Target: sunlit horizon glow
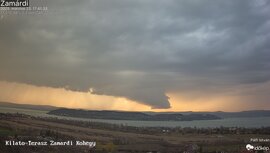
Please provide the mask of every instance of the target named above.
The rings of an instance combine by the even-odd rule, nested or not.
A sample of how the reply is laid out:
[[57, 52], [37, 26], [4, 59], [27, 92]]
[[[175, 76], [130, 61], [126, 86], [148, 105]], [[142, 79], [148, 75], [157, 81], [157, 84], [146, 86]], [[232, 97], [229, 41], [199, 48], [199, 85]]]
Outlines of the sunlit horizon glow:
[[184, 111], [239, 111], [255, 109], [268, 109], [262, 106], [245, 106], [245, 103], [240, 102], [236, 103], [237, 98], [227, 97], [218, 96], [207, 99], [203, 99], [199, 98], [191, 99], [186, 98], [176, 93], [168, 93], [167, 96], [170, 97], [171, 109], [151, 109], [151, 107], [140, 103], [135, 101], [130, 100], [123, 97], [119, 97], [103, 95], [98, 95], [87, 92], [73, 91], [62, 88], [43, 87], [19, 83], [12, 82], [0, 81], [0, 101], [5, 102], [9, 102], [21, 104], [46, 105], [61, 107], [81, 109], [96, 110], [109, 110], [132, 111], [145, 111], [166, 112], [173, 111], [171, 112]]

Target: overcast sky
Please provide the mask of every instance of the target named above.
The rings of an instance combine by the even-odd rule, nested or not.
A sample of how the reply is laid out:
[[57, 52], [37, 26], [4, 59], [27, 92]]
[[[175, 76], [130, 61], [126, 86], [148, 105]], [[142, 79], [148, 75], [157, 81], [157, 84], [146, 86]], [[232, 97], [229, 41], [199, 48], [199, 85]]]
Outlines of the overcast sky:
[[91, 92], [95, 94], [119, 97], [123, 97], [156, 108], [171, 108], [168, 92], [184, 96], [189, 99], [209, 97], [217, 95], [227, 96], [235, 94], [242, 98], [238, 99], [239, 103], [245, 101], [249, 104], [253, 103], [270, 109], [270, 0], [264, 0], [86, 0], [58, 0], [45, 3], [48, 7], [48, 13], [43, 15], [11, 15], [2, 17], [0, 21], [0, 81], [17, 82], [31, 85], [58, 88], [64, 88], [74, 91]]

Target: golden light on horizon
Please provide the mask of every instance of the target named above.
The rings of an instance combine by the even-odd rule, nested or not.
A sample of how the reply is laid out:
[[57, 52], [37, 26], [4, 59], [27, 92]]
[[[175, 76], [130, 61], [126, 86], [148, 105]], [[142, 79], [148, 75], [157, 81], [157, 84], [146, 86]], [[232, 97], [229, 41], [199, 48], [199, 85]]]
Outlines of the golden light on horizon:
[[15, 83], [0, 81], [0, 101], [12, 102], [22, 104], [48, 105], [60, 107], [91, 109], [104, 110], [108, 109], [113, 110], [123, 110], [132, 111], [134, 110], [139, 111], [150, 110], [150, 106], [147, 106], [127, 99], [122, 97], [118, 97], [102, 95], [96, 95], [89, 92], [83, 92], [67, 90], [63, 88], [40, 87], [26, 84], [19, 83]]
[[104, 95], [98, 95], [87, 92], [73, 91], [62, 88], [43, 87], [20, 83], [8, 82], [4, 81], [0, 81], [0, 101], [17, 103], [22, 104], [47, 105], [55, 106], [59, 107], [76, 108], [98, 110], [112, 110], [135, 111], [154, 111], [158, 112], [175, 111], [173, 112], [182, 111], [238, 111], [252, 109], [260, 109], [265, 106], [257, 106], [249, 104], [240, 100], [240, 99], [244, 97], [230, 96], [212, 95], [211, 97], [207, 97], [188, 98], [184, 94], [174, 93], [169, 93], [165, 94], [170, 98], [171, 109], [151, 109], [151, 106], [145, 105], [139, 102], [133, 101], [123, 97], [119, 97]]
[[171, 93], [167, 95], [170, 97], [170, 101], [172, 108], [171, 107], [170, 111], [239, 111], [241, 107], [240, 106], [235, 104], [235, 99], [231, 97], [214, 96], [210, 98], [200, 97], [202, 98], [195, 98], [193, 99], [187, 98], [183, 95], [176, 93]]

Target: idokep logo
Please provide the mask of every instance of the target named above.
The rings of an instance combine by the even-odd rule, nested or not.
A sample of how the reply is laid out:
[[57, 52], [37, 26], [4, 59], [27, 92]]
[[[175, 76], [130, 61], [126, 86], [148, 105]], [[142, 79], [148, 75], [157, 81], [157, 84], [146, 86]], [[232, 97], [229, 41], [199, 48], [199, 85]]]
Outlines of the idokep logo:
[[247, 150], [253, 150], [254, 148], [255, 147], [249, 144], [247, 144], [246, 147]]
[[29, 7], [29, 0], [1, 0], [0, 7]]
[[254, 147], [253, 145], [249, 144], [247, 144], [246, 147], [247, 150], [249, 151], [253, 150], [258, 151], [269, 151], [270, 149], [269, 147], [265, 146], [258, 146]]

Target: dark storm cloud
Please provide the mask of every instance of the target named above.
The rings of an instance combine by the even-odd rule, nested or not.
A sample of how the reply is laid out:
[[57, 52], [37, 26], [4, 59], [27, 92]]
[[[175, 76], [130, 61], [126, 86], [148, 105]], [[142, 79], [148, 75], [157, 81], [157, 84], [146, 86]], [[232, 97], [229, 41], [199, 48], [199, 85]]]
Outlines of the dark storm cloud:
[[134, 1], [118, 0], [109, 1], [103, 0], [81, 1], [66, 1], [48, 2], [49, 14], [45, 15], [13, 16], [4, 17], [0, 24], [0, 49], [0, 79], [44, 86], [63, 87], [73, 90], [87, 91], [92, 87], [95, 94], [122, 96], [149, 105], [153, 108], [169, 108], [170, 104], [165, 93], [171, 91], [186, 92], [201, 91], [202, 95], [207, 96], [219, 91], [223, 92], [228, 87], [241, 84], [260, 83], [268, 82], [270, 78], [270, 47], [269, 43], [270, 37], [270, 2], [266, 0], [219, 0], [215, 1], [209, 0], [159, 0], [138, 0]]

